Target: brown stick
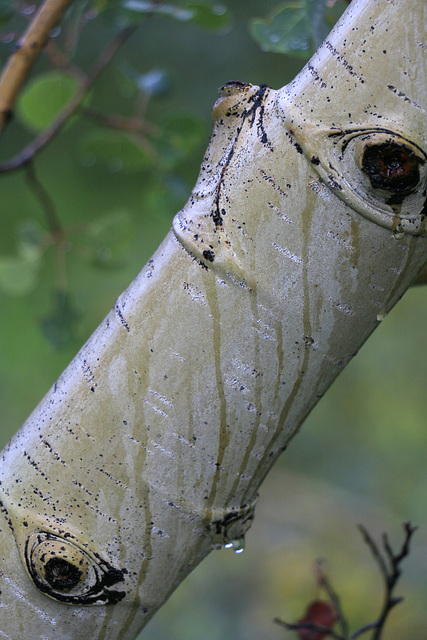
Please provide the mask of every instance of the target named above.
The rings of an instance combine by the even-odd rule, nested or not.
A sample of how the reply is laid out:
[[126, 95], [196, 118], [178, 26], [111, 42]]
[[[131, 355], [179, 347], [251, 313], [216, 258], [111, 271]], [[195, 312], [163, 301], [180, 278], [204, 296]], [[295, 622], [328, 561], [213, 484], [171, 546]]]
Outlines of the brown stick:
[[80, 81], [80, 85], [73, 96], [50, 126], [42, 132], [14, 157], [0, 164], [0, 173], [4, 173], [8, 171], [12, 171], [20, 168], [34, 158], [36, 154], [48, 144], [60, 130], [68, 118], [73, 114], [80, 104], [89, 89], [126, 39], [130, 37], [137, 27], [135, 24], [122, 29], [106, 47], [92, 67], [88, 74], [83, 77]]
[[60, 20], [67, 9], [74, 0], [45, 0], [23, 36], [16, 49], [8, 59], [0, 79], [0, 133], [4, 128], [11, 116], [14, 103], [21, 87], [25, 81], [28, 74], [44, 46], [51, 31]]
[[[318, 632], [323, 635], [321, 637], [328, 635], [336, 640], [346, 640], [345, 637], [333, 631], [330, 627], [326, 627], [322, 625], [310, 622], [291, 623], [287, 623], [282, 620], [276, 617], [273, 621], [288, 630], [308, 630]], [[314, 637], [318, 637], [318, 633], [316, 636], [311, 636]], [[308, 635], [304, 637], [309, 637]]]
[[321, 560], [317, 560], [316, 563], [315, 568], [317, 576], [318, 586], [324, 589], [328, 596], [334, 608], [337, 615], [337, 622], [341, 629], [341, 634], [344, 638], [348, 638], [348, 624], [343, 612], [340, 599], [327, 576], [323, 568]]
[[395, 553], [391, 547], [386, 534], [384, 534], [382, 539], [385, 556], [380, 550], [378, 546], [365, 528], [362, 525], [358, 525], [366, 543], [370, 549], [382, 573], [385, 586], [385, 594], [383, 606], [379, 617], [377, 621], [367, 625], [351, 636], [350, 640], [352, 640], [367, 631], [373, 629], [371, 640], [380, 640], [385, 623], [391, 610], [404, 599], [400, 597], [393, 596], [393, 591], [401, 575], [401, 570], [400, 563], [410, 554], [410, 545], [411, 539], [417, 528], [413, 526], [407, 521], [403, 525], [405, 536], [404, 541], [398, 553]]

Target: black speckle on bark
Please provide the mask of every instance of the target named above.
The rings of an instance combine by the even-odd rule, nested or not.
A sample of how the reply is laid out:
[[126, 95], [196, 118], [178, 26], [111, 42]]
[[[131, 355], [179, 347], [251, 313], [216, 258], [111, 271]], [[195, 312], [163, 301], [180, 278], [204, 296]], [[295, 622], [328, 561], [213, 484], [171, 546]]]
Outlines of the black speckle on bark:
[[213, 262], [215, 258], [215, 256], [214, 252], [210, 249], [203, 251], [203, 257], [207, 260], [211, 262]]

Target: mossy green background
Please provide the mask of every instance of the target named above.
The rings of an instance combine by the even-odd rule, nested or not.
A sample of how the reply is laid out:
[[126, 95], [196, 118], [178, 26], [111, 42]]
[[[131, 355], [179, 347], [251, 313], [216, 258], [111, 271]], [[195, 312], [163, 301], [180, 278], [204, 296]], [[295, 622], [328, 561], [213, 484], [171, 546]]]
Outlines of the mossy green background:
[[[386, 640], [425, 640], [427, 624], [427, 506], [426, 351], [427, 289], [420, 287], [409, 290], [318, 405], [262, 487], [255, 523], [247, 536], [246, 551], [239, 556], [228, 550], [213, 553], [179, 588], [142, 634], [146, 640], [273, 640], [285, 637], [284, 630], [272, 622], [275, 616], [291, 621], [301, 617], [307, 603], [316, 595], [313, 565], [316, 558], [326, 558], [329, 573], [354, 630], [377, 616], [384, 591], [378, 571], [356, 527], [362, 522], [378, 540], [385, 530], [397, 546], [402, 538], [401, 523], [407, 520], [419, 525], [397, 594], [406, 598], [392, 613], [385, 635]], [[35, 172], [54, 202], [61, 224], [71, 230], [65, 252], [67, 302], [54, 296], [59, 276], [54, 249], [47, 249], [40, 260], [34, 286], [23, 296], [0, 288], [0, 363], [1, 445], [6, 443], [112, 306], [117, 296], [140, 270], [169, 229], [173, 215], [183, 205], [195, 181], [210, 132], [210, 114], [219, 86], [232, 79], [279, 87], [291, 80], [304, 63], [300, 60], [261, 51], [248, 32], [248, 18], [265, 15], [276, 3], [234, 0], [227, 3], [233, 14], [233, 25], [227, 33], [217, 34], [159, 16], [144, 23], [122, 50], [117, 61], [104, 72], [91, 93], [91, 106], [106, 113], [132, 114], [136, 97], [126, 94], [120, 78], [120, 64], [127, 63], [142, 74], [158, 68], [167, 72], [169, 90], [148, 102], [147, 118], [161, 127], [175, 114], [187, 113], [201, 132], [197, 143], [181, 161], [131, 172], [97, 162], [88, 164], [83, 153], [86, 137], [102, 129], [90, 119], [77, 118], [40, 154], [35, 163]], [[29, 188], [23, 171], [0, 175], [0, 257], [15, 255], [23, 223], [47, 232], [44, 210]], [[111, 28], [94, 19], [84, 30], [74, 62], [86, 70], [111, 35]], [[123, 223], [125, 230], [105, 242], [113, 259], [94, 259], [93, 225], [102, 224], [106, 217]], [[17, 118], [2, 138], [1, 161], [16, 153], [34, 134]], [[45, 58], [38, 63], [32, 77], [50, 68]], [[7, 58], [7, 45], [2, 44], [1, 61]]]

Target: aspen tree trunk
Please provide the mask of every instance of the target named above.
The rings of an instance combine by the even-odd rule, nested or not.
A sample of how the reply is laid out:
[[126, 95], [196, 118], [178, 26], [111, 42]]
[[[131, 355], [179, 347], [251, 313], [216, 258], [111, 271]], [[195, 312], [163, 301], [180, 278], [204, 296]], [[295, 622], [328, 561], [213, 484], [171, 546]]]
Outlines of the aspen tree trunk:
[[1, 465], [0, 576], [1, 600], [0, 637], [62, 640], [89, 638], [131, 640], [184, 578], [212, 549], [230, 544], [238, 549], [251, 522], [261, 481], [318, 400], [426, 264], [425, 211], [426, 185], [426, 5], [424, 0], [354, 0], [338, 25], [293, 83], [279, 90], [231, 82], [222, 88], [213, 112], [213, 133], [196, 186], [164, 242], [4, 451]]

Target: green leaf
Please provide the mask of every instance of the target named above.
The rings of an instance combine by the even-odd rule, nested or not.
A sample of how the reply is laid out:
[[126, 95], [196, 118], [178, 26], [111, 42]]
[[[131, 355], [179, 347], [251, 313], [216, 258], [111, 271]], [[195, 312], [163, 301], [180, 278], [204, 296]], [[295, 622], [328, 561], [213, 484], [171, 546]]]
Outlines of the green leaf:
[[46, 243], [48, 235], [37, 223], [29, 220], [21, 224], [18, 230], [18, 251], [21, 256], [31, 259], [36, 259], [40, 258], [46, 247]]
[[11, 5], [11, 0], [0, 0], [0, 26], [3, 26], [7, 24], [14, 14], [14, 9]]
[[[112, 4], [111, 0], [91, 0], [91, 3], [99, 13], [109, 7], [108, 6]], [[114, 5], [118, 4], [117, 3], [116, 0], [114, 0]]]
[[194, 13], [191, 21], [200, 27], [208, 30], [223, 31], [227, 30], [231, 23], [231, 16], [226, 6], [222, 4], [218, 3], [188, 2], [185, 7]]
[[108, 166], [111, 171], [116, 172], [121, 170], [131, 172], [141, 171], [151, 168], [155, 160], [155, 155], [152, 150], [137, 143], [129, 136], [119, 131], [100, 131], [89, 134], [85, 139], [81, 149], [84, 158], [91, 158], [91, 162], [86, 161], [82, 162], [88, 167], [95, 162], [99, 162]]
[[250, 33], [258, 43], [263, 51], [266, 51], [278, 53], [289, 54], [299, 57], [307, 57], [307, 54], [312, 51], [311, 40], [311, 30], [308, 12], [308, 8], [306, 0], [294, 0], [285, 3], [276, 8], [274, 12], [266, 19], [253, 19], [250, 24]]
[[110, 268], [117, 268], [123, 265], [128, 255], [130, 246], [134, 236], [133, 231], [132, 219], [128, 211], [124, 209], [119, 209], [97, 219], [91, 226], [90, 231], [90, 235], [94, 243], [93, 265]]
[[123, 8], [140, 15], [142, 19], [147, 14], [159, 14], [171, 17], [178, 21], [189, 22], [194, 18], [195, 14], [193, 10], [175, 6], [173, 5], [163, 3], [151, 2], [144, 0], [125, 0], [122, 4]]
[[40, 323], [41, 330], [43, 335], [54, 348], [59, 349], [64, 348], [75, 342], [76, 336], [76, 329], [80, 315], [76, 309], [69, 294], [62, 290], [57, 290], [54, 295], [52, 308], [49, 314], [42, 319]]
[[264, 51], [286, 54], [308, 59], [325, 39], [333, 25], [347, 7], [347, 3], [342, 0], [337, 0], [332, 6], [325, 0], [287, 0], [276, 7], [274, 11], [265, 19], [257, 18], [252, 20], [249, 27], [250, 33]]
[[174, 168], [177, 164], [190, 155], [199, 148], [206, 135], [205, 126], [203, 122], [191, 114], [176, 115], [169, 119], [164, 123], [160, 137], [156, 140], [156, 144], [163, 162], [165, 169], [169, 169]]
[[231, 22], [229, 13], [226, 6], [220, 3], [214, 3], [195, 1], [188, 2], [182, 7], [164, 3], [151, 2], [144, 0], [125, 0], [122, 4], [123, 8], [129, 11], [139, 15], [141, 20], [146, 14], [158, 14], [165, 15], [181, 22], [191, 22], [202, 28], [210, 30], [224, 30], [228, 28]]
[[35, 131], [43, 130], [51, 124], [66, 105], [74, 94], [76, 90], [77, 86], [76, 80], [72, 77], [65, 73], [60, 71], [54, 71], [42, 74], [35, 78], [24, 90], [21, 94], [17, 104], [17, 114], [21, 121], [29, 128]]
[[[79, 45], [82, 35], [86, 33], [82, 26], [86, 23], [89, 12], [88, 10], [91, 4], [97, 5], [89, 0], [74, 0], [71, 4], [66, 13], [66, 48], [71, 60], [80, 49]], [[97, 14], [101, 12], [101, 7], [97, 8], [95, 5], [96, 13]]]
[[25, 295], [34, 289], [38, 281], [38, 277], [41, 259], [45, 246], [46, 233], [35, 223], [28, 221], [22, 224], [18, 231], [18, 249], [16, 255], [6, 256], [0, 256], [0, 289], [9, 294], [17, 296]]
[[312, 34], [313, 49], [316, 50], [326, 38], [337, 21], [348, 7], [347, 0], [335, 0], [333, 3], [327, 0], [307, 0], [309, 13], [309, 18]]
[[27, 294], [34, 288], [37, 282], [40, 262], [38, 258], [33, 256], [18, 255], [16, 256], [0, 256], [0, 288], [6, 293], [18, 296]]
[[205, 133], [205, 127], [202, 121], [190, 114], [182, 114], [174, 116], [167, 121], [164, 126], [164, 135], [172, 146], [176, 149], [185, 153], [191, 152], [198, 147]]

